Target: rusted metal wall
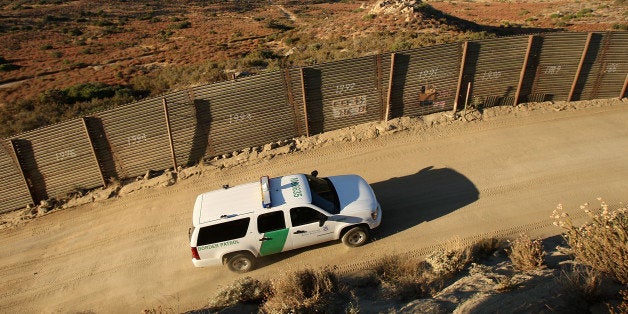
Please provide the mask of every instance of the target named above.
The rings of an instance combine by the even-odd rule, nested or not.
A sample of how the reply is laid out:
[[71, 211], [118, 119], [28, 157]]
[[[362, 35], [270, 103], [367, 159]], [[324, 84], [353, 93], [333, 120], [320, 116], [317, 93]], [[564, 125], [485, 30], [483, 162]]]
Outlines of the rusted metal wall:
[[50, 197], [58, 198], [66, 196], [69, 192], [81, 189], [89, 189], [103, 185], [102, 177], [85, 128], [81, 119], [76, 119], [21, 134], [11, 139], [14, 144], [16, 155], [20, 163], [27, 181], [32, 184], [32, 195], [36, 203]]
[[567, 100], [572, 84], [578, 68], [587, 37], [587, 33], [560, 33], [556, 34], [545, 34], [537, 37], [536, 44], [529, 63], [528, 73], [534, 73], [533, 80], [526, 80], [526, 83], [532, 82], [531, 88], [528, 93], [524, 93], [525, 100], [534, 101], [562, 101]]
[[[116, 177], [121, 178], [129, 178], [145, 174], [149, 170], [162, 170], [172, 167], [172, 157], [169, 150], [169, 141], [162, 98], [153, 98], [120, 107], [112, 110], [102, 112], [92, 116], [101, 122], [115, 167]], [[107, 148], [98, 148], [104, 150]]]
[[[383, 58], [383, 67], [387, 73], [384, 77], [382, 89], [386, 92], [385, 102], [390, 95], [390, 111], [389, 118], [394, 118], [402, 116], [417, 116], [452, 109], [454, 103], [462, 54], [462, 43], [449, 44], [433, 46], [395, 53], [393, 59], [389, 55]], [[392, 85], [390, 85], [390, 77], [391, 61], [394, 62], [392, 69]], [[390, 93], [387, 92], [390, 87]]]
[[587, 54], [583, 65], [574, 97], [574, 100], [587, 100], [601, 98], [619, 97], [625, 81], [628, 70], [628, 33], [624, 32], [610, 32], [608, 33], [593, 33]]
[[79, 188], [92, 188], [105, 184], [109, 178], [128, 178], [144, 174], [148, 170], [162, 170], [178, 165], [192, 165], [203, 159], [298, 136], [315, 134], [367, 122], [409, 115], [420, 115], [451, 109], [455, 101], [464, 101], [467, 85], [471, 83], [471, 101], [478, 106], [509, 105], [521, 101], [569, 100], [619, 97], [625, 87], [628, 68], [628, 32], [607, 33], [567, 33], [512, 37], [443, 45], [327, 63], [303, 68], [292, 68], [215, 84], [200, 86], [131, 104], [85, 117], [18, 135], [3, 142], [0, 151], [0, 174], [4, 178], [0, 186], [0, 211], [19, 207], [51, 197], [59, 197]]
[[479, 106], [488, 107], [498, 105], [510, 105], [514, 104], [514, 98], [519, 83], [521, 71], [523, 66], [529, 39], [528, 35], [515, 37], [482, 40], [469, 42], [465, 65], [463, 84], [463, 95], [468, 82], [472, 82], [471, 91], [470, 95], [474, 104]]
[[202, 110], [202, 106], [200, 102], [195, 102], [191, 90], [184, 90], [171, 93], [164, 96], [168, 110], [170, 131], [172, 135], [173, 145], [177, 165], [182, 166], [188, 166], [199, 162], [204, 156], [208, 141], [208, 136], [210, 117], [208, 112]]
[[34, 202], [31, 197], [24, 178], [22, 175], [16, 160], [12, 152], [11, 141], [5, 140], [1, 142], [0, 151], [0, 177], [2, 178], [0, 181], [0, 212], [8, 211], [25, 206]]
[[287, 99], [286, 84], [283, 71], [278, 71], [269, 73], [242, 78], [237, 80], [202, 86], [194, 87], [193, 91], [195, 107], [205, 120], [210, 122], [209, 130], [199, 130], [208, 134], [208, 141], [205, 155], [212, 156], [224, 154], [250, 147], [260, 146], [271, 142], [298, 136], [298, 127], [296, 122], [294, 109]]
[[371, 121], [377, 121], [383, 118], [384, 108], [380, 90], [382, 78], [381, 55], [371, 56], [334, 62], [303, 68], [304, 83], [307, 106], [308, 122], [310, 134], [316, 134]]

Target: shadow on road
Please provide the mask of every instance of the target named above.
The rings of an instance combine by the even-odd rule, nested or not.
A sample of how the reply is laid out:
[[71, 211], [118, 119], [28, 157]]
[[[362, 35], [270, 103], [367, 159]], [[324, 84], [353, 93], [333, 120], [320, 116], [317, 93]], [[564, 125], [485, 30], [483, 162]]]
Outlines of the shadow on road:
[[466, 177], [460, 173], [450, 168], [434, 168], [430, 166], [423, 169], [415, 174], [391, 179], [373, 184], [371, 184], [381, 205], [383, 213], [382, 223], [375, 233], [376, 237], [386, 237], [410, 228], [424, 222], [439, 218], [478, 200], [479, 192], [474, 184]]

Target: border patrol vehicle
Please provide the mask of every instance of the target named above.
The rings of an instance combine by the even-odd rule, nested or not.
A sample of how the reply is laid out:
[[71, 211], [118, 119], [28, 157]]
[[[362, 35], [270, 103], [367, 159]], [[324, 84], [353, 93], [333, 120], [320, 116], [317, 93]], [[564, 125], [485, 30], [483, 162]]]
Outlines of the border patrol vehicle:
[[297, 174], [273, 178], [267, 176], [261, 177], [260, 181], [203, 193], [197, 197], [193, 211], [193, 226], [190, 230], [190, 241], [193, 264], [198, 267], [226, 264], [231, 271], [243, 273], [254, 268], [255, 258], [339, 239], [349, 247], [361, 246], [369, 240], [371, 229], [379, 227], [383, 213], [372, 189], [364, 179], [356, 175], [344, 175], [318, 178], [315, 170], [311, 175]]

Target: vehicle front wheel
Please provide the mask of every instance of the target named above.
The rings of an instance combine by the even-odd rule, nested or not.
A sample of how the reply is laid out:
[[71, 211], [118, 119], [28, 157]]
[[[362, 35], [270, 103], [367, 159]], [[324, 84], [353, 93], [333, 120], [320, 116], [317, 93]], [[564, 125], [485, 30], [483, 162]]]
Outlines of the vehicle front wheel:
[[369, 230], [362, 226], [358, 226], [351, 229], [345, 233], [342, 237], [342, 242], [346, 245], [350, 247], [356, 247], [364, 245], [369, 239]]
[[238, 273], [244, 273], [249, 271], [253, 269], [254, 265], [254, 258], [251, 254], [245, 253], [238, 253], [231, 256], [227, 259], [227, 267], [232, 271]]

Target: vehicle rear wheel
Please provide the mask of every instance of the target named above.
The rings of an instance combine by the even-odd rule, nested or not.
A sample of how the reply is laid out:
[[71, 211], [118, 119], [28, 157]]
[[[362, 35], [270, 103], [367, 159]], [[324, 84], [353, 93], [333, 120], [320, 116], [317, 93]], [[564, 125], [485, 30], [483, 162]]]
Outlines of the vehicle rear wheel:
[[231, 256], [227, 259], [227, 267], [232, 271], [238, 273], [244, 273], [249, 271], [253, 269], [254, 265], [254, 258], [251, 254], [247, 253], [238, 253]]
[[342, 242], [346, 245], [350, 247], [356, 247], [364, 245], [369, 239], [369, 230], [362, 226], [358, 226], [351, 229], [344, 234], [342, 238]]

